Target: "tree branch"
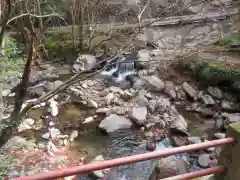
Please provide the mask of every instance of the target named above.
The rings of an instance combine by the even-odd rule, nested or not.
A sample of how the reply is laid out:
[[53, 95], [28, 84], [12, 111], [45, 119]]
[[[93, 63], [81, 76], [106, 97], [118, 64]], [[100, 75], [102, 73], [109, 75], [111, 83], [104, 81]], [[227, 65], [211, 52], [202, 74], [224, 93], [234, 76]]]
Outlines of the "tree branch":
[[22, 17], [27, 16], [39, 18], [54, 17], [55, 16], [61, 18], [59, 19], [64, 19], [64, 18], [60, 16], [61, 15], [56, 13], [44, 15], [39, 15], [28, 13], [23, 13], [25, 14], [21, 14], [12, 18], [7, 21], [7, 25], [11, 22]]

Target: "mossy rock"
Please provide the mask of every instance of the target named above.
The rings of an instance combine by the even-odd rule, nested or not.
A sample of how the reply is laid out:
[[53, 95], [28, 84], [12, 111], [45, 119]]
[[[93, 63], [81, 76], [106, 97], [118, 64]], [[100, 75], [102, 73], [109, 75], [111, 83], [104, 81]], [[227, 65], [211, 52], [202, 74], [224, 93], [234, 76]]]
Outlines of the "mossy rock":
[[222, 35], [224, 36], [216, 42], [216, 44], [224, 47], [229, 48], [235, 45], [240, 45], [240, 34], [224, 34], [226, 35]]
[[190, 71], [191, 74], [201, 82], [209, 85], [213, 85], [222, 87], [227, 89], [231, 91], [240, 92], [240, 68], [227, 65], [227, 64], [222, 62], [211, 60], [213, 61], [188, 61], [183, 67]]

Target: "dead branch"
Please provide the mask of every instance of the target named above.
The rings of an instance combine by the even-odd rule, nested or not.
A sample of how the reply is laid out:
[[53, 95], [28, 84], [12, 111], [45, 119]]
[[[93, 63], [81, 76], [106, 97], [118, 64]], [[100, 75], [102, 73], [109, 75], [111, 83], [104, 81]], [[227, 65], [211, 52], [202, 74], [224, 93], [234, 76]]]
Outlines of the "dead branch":
[[62, 18], [61, 15], [56, 13], [44, 15], [39, 15], [28, 13], [23, 13], [25, 14], [21, 14], [12, 18], [7, 21], [7, 25], [13, 21], [23, 17], [26, 16], [28, 16], [38, 18], [55, 17], [54, 16], [58, 17], [63, 20], [64, 20], [63, 16]]

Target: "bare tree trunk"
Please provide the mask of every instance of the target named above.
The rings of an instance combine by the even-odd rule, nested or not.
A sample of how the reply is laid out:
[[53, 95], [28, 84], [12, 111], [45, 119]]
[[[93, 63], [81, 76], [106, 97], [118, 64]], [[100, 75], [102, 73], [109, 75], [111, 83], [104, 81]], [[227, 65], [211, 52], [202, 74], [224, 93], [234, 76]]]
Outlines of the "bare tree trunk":
[[7, 140], [11, 137], [12, 133], [14, 130], [17, 127], [21, 120], [20, 114], [23, 102], [27, 92], [27, 87], [31, 70], [31, 66], [33, 58], [32, 59], [33, 53], [33, 41], [32, 36], [29, 43], [28, 57], [27, 61], [25, 65], [23, 74], [19, 89], [16, 95], [14, 112], [13, 111], [9, 120], [2, 123], [5, 123], [5, 128], [0, 129], [1, 134], [0, 135], [0, 147], [4, 144], [5, 144]]
[[[42, 18], [39, 18], [39, 24], [40, 34], [43, 35], [44, 31], [43, 21]], [[41, 11], [40, 0], [38, 0], [36, 1], [38, 14], [40, 17], [42, 15]]]

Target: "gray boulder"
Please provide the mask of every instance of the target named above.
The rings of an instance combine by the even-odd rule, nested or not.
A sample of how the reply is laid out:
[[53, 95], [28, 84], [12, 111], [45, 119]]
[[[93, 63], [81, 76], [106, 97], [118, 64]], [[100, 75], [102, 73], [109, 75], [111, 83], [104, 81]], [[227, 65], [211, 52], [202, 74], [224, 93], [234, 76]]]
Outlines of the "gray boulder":
[[209, 88], [208, 86], [207, 92], [213, 97], [218, 99], [222, 99], [223, 97], [223, 93], [219, 88], [210, 86]]
[[186, 92], [189, 97], [195, 100], [197, 96], [197, 92], [193, 87], [188, 84], [189, 83], [184, 82], [182, 85], [183, 90]]
[[103, 129], [108, 133], [110, 133], [120, 129], [127, 129], [131, 128], [132, 124], [131, 120], [128, 119], [122, 116], [119, 116], [115, 114], [111, 114], [111, 115], [107, 117], [103, 120], [101, 122], [99, 125], [99, 128]]
[[93, 68], [97, 65], [97, 62], [96, 57], [91, 55], [86, 54], [84, 55], [79, 55], [79, 56], [75, 62], [72, 68], [72, 72], [75, 73], [77, 73], [81, 71], [88, 70], [92, 69]]
[[[116, 131], [113, 133], [109, 133], [110, 139], [109, 144], [107, 149], [107, 153], [111, 159], [115, 158], [126, 157], [128, 156], [140, 154], [148, 152], [147, 147], [146, 149], [146, 144], [141, 142], [139, 138], [135, 134], [130, 131]], [[108, 180], [149, 180], [152, 176], [155, 170], [155, 165], [156, 167], [157, 160], [153, 159], [155, 160], [152, 160], [144, 161], [127, 165], [121, 166], [114, 168], [111, 169], [109, 173], [105, 179]]]
[[130, 117], [131, 115], [131, 117], [137, 124], [141, 125], [145, 124], [147, 117], [147, 108], [144, 106], [135, 106], [132, 110]]
[[149, 88], [150, 88], [151, 91], [155, 91], [158, 92], [163, 90], [164, 88], [164, 82], [157, 77], [155, 76], [149, 76], [145, 77], [146, 80]]

